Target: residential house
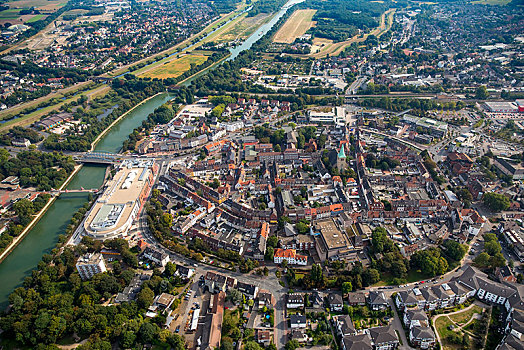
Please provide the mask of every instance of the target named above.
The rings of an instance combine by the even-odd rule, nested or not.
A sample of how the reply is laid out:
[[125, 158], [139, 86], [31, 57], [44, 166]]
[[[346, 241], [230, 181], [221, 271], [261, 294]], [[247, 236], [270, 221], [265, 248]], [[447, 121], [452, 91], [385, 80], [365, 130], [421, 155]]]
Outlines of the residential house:
[[286, 307], [289, 309], [299, 308], [303, 308], [304, 306], [304, 299], [303, 295], [297, 293], [293, 293], [291, 294], [287, 294], [286, 299]]
[[158, 265], [163, 267], [170, 261], [169, 256], [169, 255], [165, 253], [148, 246], [149, 247], [146, 247], [142, 253], [142, 257], [147, 259]]
[[383, 327], [378, 327], [369, 329], [369, 334], [371, 338], [373, 346], [375, 350], [387, 350], [396, 349], [399, 345], [399, 341], [394, 329], [391, 324]]
[[352, 292], [348, 294], [348, 302], [350, 306], [354, 306], [358, 305], [362, 306], [366, 304], [366, 298], [364, 293], [362, 292]]
[[343, 308], [343, 296], [337, 293], [330, 293], [328, 296], [328, 301], [329, 307], [332, 312], [341, 312]]
[[306, 316], [295, 314], [294, 314], [290, 316], [290, 326], [292, 329], [301, 328], [306, 328], [307, 324], [307, 321]]
[[428, 349], [433, 348], [436, 344], [436, 339], [435, 334], [430, 326], [415, 326], [410, 329], [409, 335], [410, 343], [418, 348], [423, 349]]
[[342, 338], [342, 350], [374, 350], [369, 334], [365, 333], [363, 334], [348, 336]]
[[236, 283], [236, 288], [242, 293], [249, 299], [254, 299], [257, 297], [258, 293], [258, 286], [246, 283], [240, 282], [240, 281]]
[[371, 309], [374, 310], [383, 310], [387, 308], [388, 307], [388, 303], [387, 301], [384, 293], [380, 291], [370, 291], [369, 295], [368, 296], [368, 303]]
[[515, 283], [517, 280], [510, 268], [508, 265], [501, 267], [497, 268], [495, 273], [497, 277], [500, 282], [506, 282]]
[[353, 335], [357, 334], [357, 332], [351, 319], [349, 315], [342, 315], [338, 316], [334, 316], [333, 319], [334, 325], [337, 332], [341, 337], [344, 337]]

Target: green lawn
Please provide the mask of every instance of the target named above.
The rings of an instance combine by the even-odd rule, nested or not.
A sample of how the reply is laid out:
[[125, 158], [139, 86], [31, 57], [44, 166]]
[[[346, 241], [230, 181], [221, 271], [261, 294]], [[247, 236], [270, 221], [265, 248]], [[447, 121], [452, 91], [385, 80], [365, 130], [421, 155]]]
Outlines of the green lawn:
[[461, 324], [468, 322], [475, 313], [481, 314], [482, 312], [482, 308], [476, 305], [473, 306], [473, 307], [460, 313], [448, 316], [455, 322]]
[[44, 18], [47, 15], [39, 14], [38, 14], [26, 21], [26, 23], [30, 23], [35, 22]]
[[[405, 284], [406, 283], [410, 283], [415, 282], [422, 280], [429, 278], [428, 277], [424, 275], [419, 271], [414, 270], [410, 270], [408, 273]], [[393, 280], [396, 278], [388, 273], [382, 273], [381, 276], [382, 277], [381, 281], [380, 281], [373, 285], [374, 286], [381, 286], [394, 285]]]
[[[448, 337], [452, 336], [457, 335], [461, 337], [465, 334], [462, 330], [451, 330], [448, 328], [451, 324], [458, 328], [457, 324], [461, 325], [465, 323], [470, 320], [474, 313], [482, 313], [482, 308], [476, 305], [470, 308], [472, 309], [465, 310], [457, 314], [447, 316], [443, 315], [437, 318], [435, 324], [435, 328], [439, 334], [442, 342], [442, 349], [457, 349], [461, 348], [459, 345], [453, 344], [448, 341]], [[464, 330], [471, 332], [472, 330], [469, 324]], [[472, 340], [470, 344], [475, 344]]]
[[8, 10], [0, 11], [0, 19], [15, 19], [19, 17], [20, 15], [19, 13], [21, 9], [6, 9]]
[[443, 340], [449, 336], [450, 335], [454, 333], [453, 331], [448, 329], [448, 327], [452, 324], [451, 320], [447, 317], [446, 316], [442, 316], [437, 319], [435, 323], [435, 327], [441, 338]]

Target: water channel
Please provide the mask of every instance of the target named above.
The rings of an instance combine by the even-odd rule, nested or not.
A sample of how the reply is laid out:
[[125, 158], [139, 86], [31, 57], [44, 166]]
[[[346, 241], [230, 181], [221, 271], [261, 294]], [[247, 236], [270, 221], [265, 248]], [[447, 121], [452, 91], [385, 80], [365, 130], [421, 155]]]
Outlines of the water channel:
[[[52, 205], [16, 248], [0, 264], [0, 309], [4, 309], [8, 302], [8, 295], [17, 287], [21, 286], [23, 281], [39, 263], [43, 254], [48, 253], [55, 247], [59, 235], [63, 234], [73, 215], [87, 200], [87, 194], [79, 193], [61, 195]], [[121, 149], [122, 144], [129, 134], [158, 107], [170, 99], [169, 94], [165, 93], [157, 96], [137, 107], [107, 133], [96, 146], [95, 150], [116, 153]], [[84, 165], [68, 185], [67, 189], [92, 188], [97, 188], [101, 186], [104, 178], [105, 166]], [[305, 0], [290, 0], [270, 21], [259, 28], [240, 45], [230, 50], [232, 54], [229, 59], [234, 59], [241, 52], [250, 48], [253, 44], [270, 30], [286, 12], [290, 7]]]

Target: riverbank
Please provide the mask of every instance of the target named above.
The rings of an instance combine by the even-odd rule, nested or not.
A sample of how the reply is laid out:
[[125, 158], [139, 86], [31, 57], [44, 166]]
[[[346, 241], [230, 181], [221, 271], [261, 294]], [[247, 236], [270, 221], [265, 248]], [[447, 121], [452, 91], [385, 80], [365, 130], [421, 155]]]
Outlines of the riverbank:
[[117, 124], [128, 114], [143, 104], [161, 94], [163, 94], [166, 92], [160, 92], [156, 94], [152, 96], [151, 96], [137, 104], [117, 118], [105, 129], [99, 134], [91, 144], [90, 152], [94, 151], [95, 148], [100, 139]]
[[204, 74], [218, 65], [222, 63], [226, 60], [231, 56], [231, 52], [229, 54], [222, 58], [216, 62], [198, 72], [197, 72], [177, 83], [177, 86], [185, 86], [189, 85], [194, 78]]
[[[40, 211], [26, 227], [11, 243], [0, 255], [0, 263], [10, 254], [12, 250], [16, 247], [38, 222], [54, 202], [58, 196], [52, 196], [46, 204]], [[58, 190], [60, 191], [64, 189], [70, 182], [82, 167], [82, 164], [78, 164], [68, 178], [63, 183]]]
[[[42, 209], [24, 229], [2, 253], [0, 253], [0, 264], [9, 254], [24, 238], [38, 222], [43, 216], [53, 203], [56, 200], [57, 196], [53, 196], [46, 204]], [[143, 104], [147, 102], [153, 98], [166, 92], [160, 92], [142, 101], [124, 113], [112, 122], [107, 128], [103, 130], [91, 144], [91, 152], [95, 149], [96, 145], [100, 140], [104, 136], [117, 124], [131, 112]], [[82, 167], [82, 164], [78, 164], [68, 178], [63, 183], [58, 190], [61, 191], [67, 186]]]

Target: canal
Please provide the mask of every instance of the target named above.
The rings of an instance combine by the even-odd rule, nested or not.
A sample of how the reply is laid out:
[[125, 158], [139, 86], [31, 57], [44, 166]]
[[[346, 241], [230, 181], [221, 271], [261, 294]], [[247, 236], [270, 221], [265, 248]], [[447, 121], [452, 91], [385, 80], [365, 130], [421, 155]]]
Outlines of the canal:
[[[0, 265], [0, 310], [7, 306], [8, 296], [16, 287], [20, 286], [26, 276], [30, 275], [32, 270], [37, 266], [43, 254], [48, 253], [54, 248], [58, 241], [58, 235], [63, 234], [73, 215], [87, 200], [87, 194], [81, 193], [70, 193], [61, 195], [52, 205], [39, 221], [21, 242], [5, 259]], [[155, 109], [170, 99], [169, 94], [165, 93], [155, 97], [134, 109], [120, 122], [113, 127], [97, 144], [95, 150], [115, 153], [119, 151], [123, 142], [134, 129]], [[101, 186], [105, 175], [105, 166], [85, 165], [76, 175], [67, 186], [68, 189], [91, 188], [97, 188]]]
[[[66, 228], [75, 212], [87, 201], [87, 194], [78, 193], [70, 194], [61, 195], [20, 243], [0, 264], [0, 309], [4, 309], [7, 305], [9, 295], [13, 290], [21, 285], [23, 281], [39, 263], [43, 254], [48, 253], [57, 245], [59, 235], [64, 233]], [[123, 143], [131, 132], [138, 126], [158, 107], [170, 99], [169, 94], [165, 93], [151, 99], [136, 108], [110, 130], [96, 145], [95, 150], [115, 153], [119, 151]], [[84, 165], [68, 185], [67, 189], [92, 188], [97, 188], [101, 186], [104, 178], [105, 166]], [[287, 11], [292, 6], [305, 0], [289, 0], [270, 21], [259, 28], [240, 45], [231, 49], [231, 55], [229, 59], [233, 59], [243, 51], [249, 49], [258, 40], [270, 30]]]

